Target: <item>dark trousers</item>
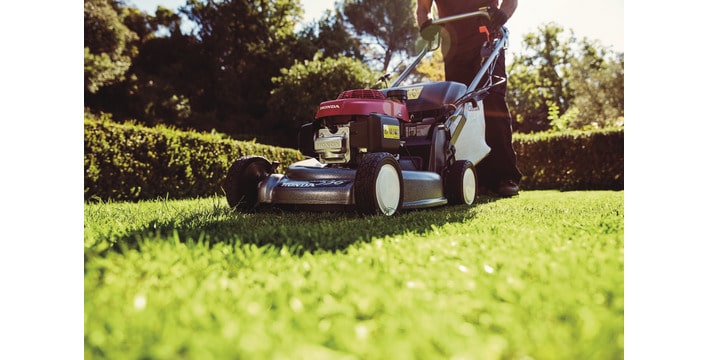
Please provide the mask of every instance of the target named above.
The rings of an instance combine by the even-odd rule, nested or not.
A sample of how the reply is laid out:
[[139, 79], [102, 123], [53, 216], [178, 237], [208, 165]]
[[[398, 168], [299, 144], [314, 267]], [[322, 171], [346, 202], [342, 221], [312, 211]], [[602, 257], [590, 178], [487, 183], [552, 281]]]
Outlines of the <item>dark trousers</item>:
[[[516, 165], [516, 154], [512, 146], [512, 137], [511, 116], [506, 103], [506, 96], [507, 84], [506, 82], [491, 89], [489, 94], [483, 100], [485, 117], [486, 141], [491, 149], [490, 154], [476, 166], [479, 184], [494, 190], [501, 180], [509, 179], [519, 183], [522, 175]], [[481, 61], [480, 54], [483, 38], [482, 41], [475, 41], [468, 43], [463, 47], [453, 47], [455, 53], [449, 53], [445, 60], [445, 72], [447, 81], [455, 81], [463, 83], [468, 86], [481, 68]], [[506, 78], [505, 60], [504, 51], [502, 50], [494, 68], [494, 75]], [[484, 83], [484, 77], [481, 83]]]

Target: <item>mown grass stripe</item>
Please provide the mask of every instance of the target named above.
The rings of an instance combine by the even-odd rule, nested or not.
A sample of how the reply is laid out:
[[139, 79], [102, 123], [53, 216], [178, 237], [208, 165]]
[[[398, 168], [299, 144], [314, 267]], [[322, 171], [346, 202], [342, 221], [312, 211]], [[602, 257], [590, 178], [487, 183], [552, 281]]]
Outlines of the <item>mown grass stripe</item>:
[[622, 358], [624, 347], [624, 193], [611, 191], [576, 192], [526, 191], [517, 198], [496, 200], [484, 199], [471, 208], [460, 206], [408, 212], [391, 218], [329, 213], [295, 213], [272, 210], [249, 214], [231, 213], [223, 198], [129, 203], [111, 202], [85, 205], [84, 346], [86, 358], [171, 358], [210, 359], [237, 358], [260, 359], [284, 358], [421, 359], [465, 358], [486, 359], [533, 358], [537, 359]]

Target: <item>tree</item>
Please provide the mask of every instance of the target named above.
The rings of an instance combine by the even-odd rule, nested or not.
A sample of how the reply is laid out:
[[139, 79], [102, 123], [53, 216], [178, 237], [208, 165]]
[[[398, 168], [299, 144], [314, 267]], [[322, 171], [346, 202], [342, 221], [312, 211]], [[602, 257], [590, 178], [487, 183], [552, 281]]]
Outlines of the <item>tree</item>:
[[100, 88], [123, 80], [126, 72], [130, 66], [131, 60], [137, 53], [137, 48], [133, 44], [138, 38], [136, 34], [127, 27], [122, 21], [122, 17], [119, 13], [122, 3], [115, 0], [84, 0], [84, 87], [85, 93], [96, 93]]
[[[165, 124], [202, 129], [189, 121], [194, 119], [190, 99], [194, 98], [195, 80], [201, 77], [200, 71], [203, 67], [198, 62], [199, 51], [193, 38], [181, 35], [180, 27], [181, 19], [173, 11], [159, 6], [154, 17], [135, 8], [126, 7], [121, 3], [115, 3], [121, 25], [136, 35], [133, 44], [135, 54], [131, 59], [130, 66], [120, 81], [107, 84], [93, 93], [86, 94], [84, 98], [85, 105], [94, 112], [103, 112], [112, 114], [115, 120], [135, 119], [147, 125]], [[158, 36], [158, 30], [167, 29], [167, 36]]]
[[515, 121], [515, 128], [521, 132], [532, 132], [549, 130], [554, 126], [581, 128], [592, 123], [602, 127], [623, 114], [623, 55], [614, 53], [594, 42], [584, 39], [578, 41], [571, 30], [567, 31], [553, 22], [539, 27], [537, 33], [529, 33], [524, 36], [524, 47], [519, 54], [515, 54], [509, 72], [509, 84], [507, 98], [511, 112]]
[[598, 128], [609, 127], [621, 124], [624, 114], [624, 55], [615, 53], [597, 43], [584, 39], [580, 43], [580, 55], [570, 61], [573, 70], [570, 74], [569, 85], [574, 94], [571, 108], [578, 114], [568, 120], [568, 128], [579, 128], [594, 127]]
[[550, 129], [548, 117], [549, 110], [548, 103], [553, 103], [557, 105], [561, 115], [569, 108], [572, 94], [568, 86], [568, 71], [572, 55], [570, 44], [575, 41], [572, 31], [566, 40], [560, 36], [565, 33], [563, 28], [553, 23], [549, 23], [539, 27], [537, 33], [529, 33], [524, 36], [523, 47], [519, 54], [515, 54], [508, 74], [508, 91], [507, 98], [511, 112], [520, 132], [527, 132], [542, 131]]
[[336, 57], [343, 56], [363, 60], [363, 55], [360, 49], [361, 47], [360, 40], [354, 37], [348, 32], [344, 16], [339, 8], [334, 11], [327, 10], [320, 19], [309, 24], [300, 32], [299, 37], [309, 43], [307, 52], [312, 54], [305, 58], [312, 58], [316, 53], [320, 52], [322, 57]]
[[271, 78], [278, 75], [281, 68], [288, 67], [297, 59], [306, 54], [302, 50], [294, 29], [296, 22], [300, 20], [303, 11], [298, 0], [241, 0], [207, 1], [189, 0], [181, 11], [198, 25], [197, 37], [201, 47], [201, 55], [204, 60], [204, 77], [194, 84], [201, 91], [199, 108], [202, 113], [210, 113], [213, 121], [218, 122], [220, 128], [231, 128], [234, 132], [251, 133], [263, 130], [259, 120], [265, 115], [268, 96], [272, 87]]
[[438, 47], [438, 49], [428, 54], [420, 63], [415, 70], [415, 74], [419, 76], [421, 81], [445, 81], [445, 73], [442, 52]]
[[382, 72], [387, 72], [392, 59], [396, 53], [408, 54], [413, 51], [413, 47], [418, 36], [418, 29], [414, 17], [414, 7], [415, 1], [409, 0], [392, 0], [388, 1], [372, 0], [342, 0], [341, 7], [346, 18], [353, 28], [354, 32], [362, 39], [362, 43], [372, 51], [371, 56], [382, 63]]

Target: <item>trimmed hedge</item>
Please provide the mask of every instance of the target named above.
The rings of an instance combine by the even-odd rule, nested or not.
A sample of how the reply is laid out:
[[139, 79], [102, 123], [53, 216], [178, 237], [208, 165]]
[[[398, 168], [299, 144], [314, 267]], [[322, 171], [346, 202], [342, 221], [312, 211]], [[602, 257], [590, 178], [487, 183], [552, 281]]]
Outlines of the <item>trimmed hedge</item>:
[[[261, 155], [272, 161], [281, 161], [280, 172], [294, 162], [305, 158], [298, 150], [257, 144], [253, 141], [237, 141], [223, 134], [190, 132], [164, 126], [149, 128], [131, 123], [119, 124], [106, 119], [85, 118], [84, 126], [84, 201], [95, 199], [131, 201], [161, 198], [190, 198], [223, 195], [222, 185], [229, 168], [237, 158], [247, 155]], [[603, 130], [597, 131], [558, 133], [514, 134], [514, 144], [519, 168], [523, 175], [520, 186], [524, 190], [543, 189], [580, 190], [602, 189], [619, 190], [624, 188], [624, 130]]]
[[520, 186], [523, 189], [598, 190], [624, 190], [624, 129], [612, 130], [578, 131], [558, 133], [514, 134], [513, 144], [517, 154], [517, 164], [523, 175]]
[[84, 119], [84, 200], [98, 199], [107, 200], [142, 200], [160, 198], [189, 198], [210, 196], [215, 194], [224, 195], [222, 184], [231, 165], [237, 158], [247, 155], [261, 155], [272, 161], [276, 160], [282, 163], [281, 170], [291, 163], [304, 158], [298, 150], [268, 146], [246, 141], [236, 141], [222, 134], [189, 132], [163, 126], [149, 128], [131, 123], [119, 124], [106, 119]]

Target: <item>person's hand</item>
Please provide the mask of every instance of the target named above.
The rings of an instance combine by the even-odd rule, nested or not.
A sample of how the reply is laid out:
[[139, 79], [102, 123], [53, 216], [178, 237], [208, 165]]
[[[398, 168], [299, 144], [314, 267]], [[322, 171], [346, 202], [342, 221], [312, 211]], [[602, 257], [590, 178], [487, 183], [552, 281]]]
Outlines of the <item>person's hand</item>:
[[499, 30], [508, 20], [508, 15], [501, 10], [497, 8], [492, 6], [487, 10], [490, 17], [490, 24], [492, 28], [491, 30]]
[[431, 19], [427, 19], [420, 27], [420, 31], [421, 37], [425, 40], [429, 42], [432, 42], [439, 31], [440, 27], [436, 25], [432, 25], [432, 21]]

